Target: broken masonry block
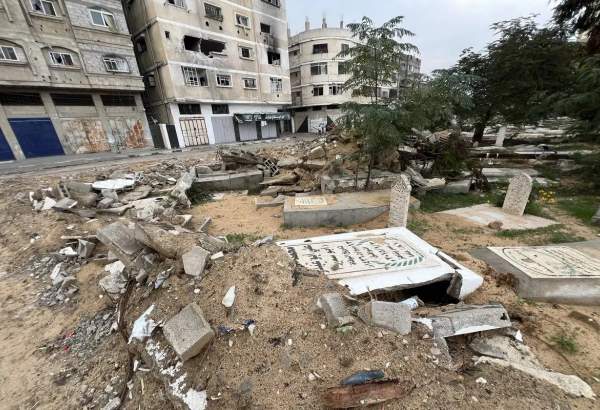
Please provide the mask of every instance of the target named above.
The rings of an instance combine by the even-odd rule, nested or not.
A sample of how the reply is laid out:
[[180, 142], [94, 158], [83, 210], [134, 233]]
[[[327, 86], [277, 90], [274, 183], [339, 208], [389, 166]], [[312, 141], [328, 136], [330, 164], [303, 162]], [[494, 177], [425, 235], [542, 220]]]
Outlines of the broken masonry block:
[[510, 327], [511, 321], [505, 308], [498, 303], [493, 305], [464, 305], [449, 309], [437, 315], [430, 317], [435, 338], [443, 338], [485, 331]]
[[87, 241], [79, 238], [78, 243], [78, 248], [77, 252], [79, 256], [80, 257], [86, 259], [92, 256], [93, 253], [96, 246], [97, 245], [93, 242]]
[[383, 328], [404, 335], [411, 333], [411, 308], [405, 304], [388, 302], [372, 301], [360, 307], [358, 315], [364, 322], [370, 325]]
[[320, 296], [316, 305], [324, 311], [329, 327], [335, 328], [354, 323], [355, 320], [346, 307], [343, 297], [338, 293], [331, 293]]
[[126, 266], [131, 266], [136, 264], [138, 258], [148, 250], [145, 246], [136, 240], [133, 232], [120, 222], [116, 222], [98, 230], [97, 235], [98, 240], [101, 242], [121, 260]]
[[182, 361], [184, 362], [199, 354], [212, 340], [215, 336], [214, 332], [204, 317], [201, 309], [197, 304], [193, 303], [187, 306], [179, 313], [167, 321], [163, 328], [163, 332], [166, 338]]
[[211, 253], [199, 246], [195, 246], [187, 252], [182, 256], [182, 260], [185, 273], [196, 278], [201, 278], [203, 274], [207, 264], [208, 260], [211, 256]]
[[111, 207], [115, 202], [116, 201], [112, 198], [104, 198], [95, 206], [99, 209], [107, 209]]

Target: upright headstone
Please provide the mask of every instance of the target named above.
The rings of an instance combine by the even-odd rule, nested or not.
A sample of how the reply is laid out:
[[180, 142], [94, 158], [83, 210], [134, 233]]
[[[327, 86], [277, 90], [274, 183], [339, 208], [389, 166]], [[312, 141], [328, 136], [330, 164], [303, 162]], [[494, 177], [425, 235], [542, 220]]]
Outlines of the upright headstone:
[[394, 183], [391, 189], [389, 223], [388, 222], [389, 227], [407, 227], [408, 215], [410, 204], [410, 197], [412, 188], [408, 176], [403, 173]]
[[600, 207], [592, 219], [592, 224], [600, 226]]
[[498, 134], [497, 134], [495, 146], [498, 147], [503, 147], [504, 141], [506, 136], [506, 132], [507, 130], [506, 126], [501, 126], [503, 127], [500, 127]]
[[533, 181], [531, 177], [524, 173], [519, 174], [511, 179], [504, 202], [503, 207], [504, 212], [512, 215], [521, 216], [524, 214], [533, 186]]

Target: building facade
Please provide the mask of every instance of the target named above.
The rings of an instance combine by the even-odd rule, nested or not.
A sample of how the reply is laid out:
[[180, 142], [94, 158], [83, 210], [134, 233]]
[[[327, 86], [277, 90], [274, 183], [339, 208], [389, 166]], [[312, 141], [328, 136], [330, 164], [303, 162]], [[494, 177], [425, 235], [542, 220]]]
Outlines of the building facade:
[[153, 146], [141, 97], [144, 85], [138, 70], [121, 3], [117, 0], [3, 0], [0, 5], [0, 160], [7, 160], [56, 155], [113, 151]]
[[[352, 90], [343, 90], [343, 84], [350, 78], [346, 64], [347, 58], [340, 58], [339, 53], [356, 45], [357, 41], [350, 30], [346, 29], [341, 21], [339, 27], [329, 27], [324, 18], [321, 28], [311, 29], [309, 20], [305, 23], [305, 31], [291, 37], [289, 41], [290, 76], [292, 91], [292, 105], [291, 109], [295, 132], [322, 133], [342, 115], [341, 104], [352, 101], [359, 103], [369, 103], [369, 98], [352, 96]], [[399, 68], [398, 83], [388, 87], [381, 87], [378, 91], [380, 98], [390, 98], [397, 94], [400, 88], [408, 85], [411, 78], [420, 71], [420, 60], [412, 56], [405, 56], [405, 61], [401, 62]]]
[[165, 145], [173, 148], [272, 138], [276, 137], [288, 128], [288, 114], [281, 109], [291, 103], [288, 54], [287, 20], [284, 0], [132, 0], [126, 7], [127, 18], [132, 34], [139, 66], [146, 82], [145, 104], [151, 121], [166, 128]]

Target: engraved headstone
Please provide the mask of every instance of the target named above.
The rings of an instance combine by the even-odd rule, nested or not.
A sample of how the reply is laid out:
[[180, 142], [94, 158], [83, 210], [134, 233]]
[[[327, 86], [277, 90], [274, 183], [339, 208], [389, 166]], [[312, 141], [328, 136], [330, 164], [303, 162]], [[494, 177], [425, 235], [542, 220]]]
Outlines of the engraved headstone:
[[408, 176], [404, 174], [402, 174], [393, 185], [391, 190], [389, 220], [388, 227], [407, 227], [408, 215], [410, 204], [410, 197], [412, 188]]
[[506, 136], [506, 132], [507, 130], [505, 126], [500, 127], [500, 128], [496, 138], [495, 146], [498, 147], [503, 147], [504, 141]]
[[503, 211], [512, 215], [521, 216], [524, 214], [533, 186], [533, 179], [528, 175], [523, 173], [511, 179], [503, 205]]

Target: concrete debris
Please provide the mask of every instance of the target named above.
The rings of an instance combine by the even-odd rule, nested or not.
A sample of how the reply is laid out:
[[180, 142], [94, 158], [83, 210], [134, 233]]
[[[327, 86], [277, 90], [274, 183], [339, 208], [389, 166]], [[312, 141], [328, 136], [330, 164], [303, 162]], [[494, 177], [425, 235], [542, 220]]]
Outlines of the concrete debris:
[[409, 307], [410, 310], [415, 310], [420, 307], [425, 305], [424, 304], [424, 303], [419, 297], [415, 296], [400, 302], [398, 303]]
[[120, 179], [110, 179], [101, 181], [97, 181], [92, 184], [92, 188], [99, 191], [104, 190], [111, 190], [120, 191], [134, 188], [135, 180], [131, 179], [124, 179], [118, 178]]
[[180, 234], [175, 231], [167, 231], [159, 226], [150, 224], [135, 223], [134, 238], [149, 248], [154, 250], [164, 257], [170, 259], [177, 259], [195, 246], [196, 242], [195, 236], [190, 234]]
[[104, 410], [116, 410], [120, 408], [121, 404], [121, 399], [118, 397], [116, 397], [112, 399], [101, 409]]
[[210, 217], [206, 217], [200, 225], [197, 230], [199, 232], [206, 232], [208, 229], [209, 224], [212, 222], [212, 218]]
[[273, 243], [274, 239], [273, 235], [270, 235], [256, 241], [251, 245], [257, 247], [258, 247], [266, 245]]
[[194, 217], [191, 215], [178, 215], [174, 218], [173, 219], [173, 223], [180, 226], [184, 227], [188, 225]]
[[128, 203], [140, 200], [148, 197], [152, 191], [152, 187], [145, 185], [138, 187], [132, 191], [128, 192], [121, 197], [121, 202]]
[[196, 175], [200, 175], [211, 174], [213, 171], [210, 167], [206, 166], [197, 166], [195, 167], [196, 171]]
[[156, 305], [152, 305], [134, 322], [132, 330], [130, 335], [129, 342], [130, 344], [134, 339], [140, 342], [144, 342], [151, 337], [154, 330], [158, 325], [150, 316], [154, 309]]
[[408, 335], [411, 331], [411, 308], [405, 304], [397, 303], [372, 301], [360, 307], [358, 314], [361, 319], [366, 323], [373, 326], [383, 328], [397, 333], [401, 335]]
[[57, 201], [52, 198], [48, 197], [45, 197], [41, 202], [35, 201], [34, 204], [34, 209], [38, 211], [47, 211], [53, 208], [57, 203]]
[[187, 195], [187, 191], [190, 190], [196, 178], [195, 172], [193, 173], [189, 172], [187, 173], [183, 173], [182, 175], [173, 189], [170, 193], [171, 197], [177, 200], [178, 204], [179, 204], [187, 208], [191, 208], [191, 202]]
[[275, 185], [279, 186], [284, 185], [294, 185], [298, 180], [298, 176], [293, 173], [286, 174], [282, 174], [276, 177], [268, 178], [260, 183], [261, 186], [271, 186]]
[[322, 160], [309, 160], [300, 164], [300, 167], [309, 171], [317, 171], [321, 170], [326, 167], [326, 162]]
[[138, 264], [142, 264], [140, 258], [148, 251], [146, 247], [135, 239], [134, 232], [120, 222], [116, 222], [97, 231], [97, 238], [127, 266], [132, 266]]
[[112, 198], [104, 198], [95, 206], [99, 209], [107, 209], [111, 207], [115, 202], [116, 201]]
[[436, 339], [468, 334], [486, 331], [511, 327], [511, 321], [505, 308], [499, 304], [494, 305], [460, 305], [446, 309], [441, 313], [434, 316], [430, 317], [434, 335]]
[[127, 278], [124, 274], [125, 266], [121, 261], [117, 261], [104, 267], [106, 271], [110, 274], [102, 278], [99, 282], [99, 286], [108, 294], [113, 296], [117, 296], [124, 292], [128, 282]]
[[222, 260], [224, 257], [224, 251], [223, 253], [222, 251], [212, 255], [210, 259], [213, 261]]
[[227, 309], [231, 309], [233, 306], [235, 302], [236, 294], [236, 288], [237, 287], [233, 286], [228, 289], [222, 301], [222, 305], [226, 307]]
[[200, 279], [202, 276], [207, 265], [208, 260], [212, 254], [210, 252], [198, 246], [194, 246], [187, 252], [182, 255], [182, 260], [184, 268], [185, 273], [196, 278]]
[[73, 248], [69, 246], [64, 248], [59, 251], [59, 254], [65, 256], [69, 257], [73, 257], [78, 256], [78, 253]]
[[182, 361], [184, 362], [199, 354], [212, 340], [215, 336], [214, 332], [206, 320], [200, 307], [196, 304], [192, 303], [187, 306], [179, 313], [167, 321], [163, 328], [163, 332], [166, 338]]
[[197, 178], [193, 185], [194, 190], [206, 192], [224, 192], [233, 191], [254, 190], [258, 190], [260, 184], [264, 178], [263, 172], [258, 170], [253, 170], [234, 173], [214, 174]]
[[324, 311], [329, 327], [335, 328], [348, 325], [355, 322], [355, 318], [351, 315], [346, 307], [344, 299], [340, 293], [330, 293], [329, 294], [325, 294], [318, 298], [317, 306]]
[[63, 198], [56, 202], [56, 204], [52, 207], [56, 210], [61, 211], [66, 211], [71, 209], [77, 206], [78, 202], [72, 199], [68, 198]]
[[264, 208], [268, 208], [282, 206], [284, 205], [286, 199], [286, 195], [278, 195], [276, 198], [268, 200], [258, 199], [256, 199], [256, 208], [259, 209]]
[[471, 343], [470, 346], [474, 351], [484, 356], [477, 359], [476, 364], [480, 364], [484, 363], [513, 368], [540, 380], [556, 386], [570, 395], [576, 397], [583, 397], [591, 399], [596, 397], [590, 386], [577, 376], [563, 374], [546, 370], [527, 346], [502, 335], [494, 335], [492, 336], [475, 338]]
[[105, 198], [113, 199], [115, 203], [116, 202], [119, 202], [119, 198], [117, 193], [116, 190], [112, 189], [102, 189], [101, 191], [101, 195]]
[[457, 181], [447, 183], [441, 190], [443, 193], [450, 194], [468, 194], [470, 191], [472, 182], [471, 178], [467, 180]]
[[324, 148], [322, 147], [324, 146], [318, 146], [314, 148], [309, 151], [308, 155], [308, 159], [310, 160], [314, 160], [321, 159], [326, 157], [326, 153]]
[[277, 162], [277, 166], [280, 168], [289, 169], [293, 169], [302, 164], [302, 160], [301, 160], [294, 158], [289, 157], [281, 159]]
[[96, 246], [96, 244], [92, 242], [81, 239], [79, 239], [78, 242], [78, 248], [77, 252], [79, 257], [82, 258], [86, 259], [91, 257], [93, 253]]

